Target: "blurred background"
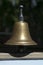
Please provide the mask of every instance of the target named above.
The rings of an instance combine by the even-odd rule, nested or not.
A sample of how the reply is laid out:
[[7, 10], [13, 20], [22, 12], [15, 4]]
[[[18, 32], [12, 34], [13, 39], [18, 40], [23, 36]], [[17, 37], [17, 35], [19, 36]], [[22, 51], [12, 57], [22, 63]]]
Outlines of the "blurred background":
[[[29, 27], [29, 28], [32, 39], [38, 43], [38, 45], [41, 45], [42, 47], [43, 43], [43, 0], [23, 0], [23, 4], [24, 6], [23, 11], [24, 19], [27, 23], [28, 21]], [[0, 44], [2, 44], [6, 42], [9, 38], [11, 38], [13, 27], [15, 22], [20, 20], [19, 19], [18, 17], [19, 15], [19, 10], [20, 0], [0, 0]]]

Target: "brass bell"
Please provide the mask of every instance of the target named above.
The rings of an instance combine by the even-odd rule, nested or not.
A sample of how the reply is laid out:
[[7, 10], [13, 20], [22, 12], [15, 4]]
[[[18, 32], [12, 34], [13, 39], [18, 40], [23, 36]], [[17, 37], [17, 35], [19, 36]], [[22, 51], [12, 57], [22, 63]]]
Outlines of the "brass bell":
[[8, 45], [37, 45], [37, 43], [35, 43], [32, 39], [30, 35], [28, 23], [26, 22], [24, 22], [24, 20], [22, 12], [23, 5], [20, 5], [20, 18], [19, 16], [20, 20], [19, 22], [15, 22], [13, 32], [11, 39], [9, 40], [4, 44]]

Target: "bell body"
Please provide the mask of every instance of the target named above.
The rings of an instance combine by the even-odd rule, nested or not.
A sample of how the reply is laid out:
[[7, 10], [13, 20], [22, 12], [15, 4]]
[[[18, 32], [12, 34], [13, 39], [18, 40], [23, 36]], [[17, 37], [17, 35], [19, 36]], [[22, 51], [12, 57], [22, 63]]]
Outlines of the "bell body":
[[20, 21], [21, 22], [15, 22], [13, 32], [11, 39], [6, 42], [5, 44], [8, 45], [37, 45], [31, 38], [29, 30], [28, 23]]

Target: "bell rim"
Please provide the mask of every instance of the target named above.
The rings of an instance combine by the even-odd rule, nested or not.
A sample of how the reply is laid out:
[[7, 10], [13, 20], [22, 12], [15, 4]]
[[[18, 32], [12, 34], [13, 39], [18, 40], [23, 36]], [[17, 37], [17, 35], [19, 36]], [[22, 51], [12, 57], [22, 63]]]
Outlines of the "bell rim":
[[28, 46], [33, 45], [37, 45], [37, 43], [35, 41], [29, 42], [24, 41], [26, 42], [20, 42], [16, 41], [18, 42], [11, 42], [13, 43], [9, 42], [5, 43], [5, 45], [27, 45], [25, 46], [30, 45]]

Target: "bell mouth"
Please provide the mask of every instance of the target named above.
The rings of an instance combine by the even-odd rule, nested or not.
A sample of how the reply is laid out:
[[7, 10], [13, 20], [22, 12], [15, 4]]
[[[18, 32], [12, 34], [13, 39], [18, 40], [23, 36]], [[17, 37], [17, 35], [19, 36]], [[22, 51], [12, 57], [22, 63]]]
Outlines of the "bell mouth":
[[19, 45], [14, 45], [16, 46], [12, 46], [10, 49], [10, 55], [16, 57], [20, 58], [18, 57], [24, 57], [31, 53], [32, 52], [33, 52], [32, 48], [35, 46], [25, 46], [21, 45], [23, 46]]

